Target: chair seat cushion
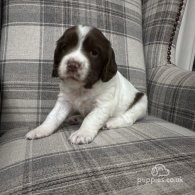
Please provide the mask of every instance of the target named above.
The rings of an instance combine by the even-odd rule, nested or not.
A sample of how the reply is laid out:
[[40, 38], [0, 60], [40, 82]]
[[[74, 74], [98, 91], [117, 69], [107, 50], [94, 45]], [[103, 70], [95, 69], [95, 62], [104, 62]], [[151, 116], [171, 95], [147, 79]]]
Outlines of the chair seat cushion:
[[23, 194], [28, 193], [55, 194], [96, 194], [145, 194], [146, 190], [148, 194], [180, 194], [195, 193], [194, 186], [195, 177], [194, 173], [195, 167], [195, 155], [194, 151], [195, 145], [195, 132], [154, 117], [148, 115], [148, 117], [127, 128], [114, 129], [110, 130], [102, 130], [91, 144], [85, 145], [71, 145], [68, 141], [68, 137], [73, 131], [78, 129], [78, 126], [69, 126], [65, 124], [59, 131], [48, 137], [37, 140], [25, 140], [24, 135], [30, 130], [27, 128], [14, 129], [6, 132], [0, 139], [0, 194]]

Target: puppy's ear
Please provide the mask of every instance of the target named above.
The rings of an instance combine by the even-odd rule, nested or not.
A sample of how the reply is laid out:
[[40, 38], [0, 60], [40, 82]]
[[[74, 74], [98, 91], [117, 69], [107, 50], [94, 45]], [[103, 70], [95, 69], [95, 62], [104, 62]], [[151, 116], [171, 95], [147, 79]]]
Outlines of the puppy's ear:
[[52, 73], [52, 77], [58, 77], [59, 75], [58, 76], [58, 71], [59, 61], [58, 63], [59, 59], [58, 61], [59, 56], [58, 52], [59, 48], [58, 49], [58, 45], [57, 43], [56, 48], [54, 52], [54, 61]]
[[55, 63], [55, 59], [54, 61], [52, 73], [52, 77], [59, 77], [58, 72], [58, 64]]
[[[54, 68], [53, 67], [52, 76], [53, 77], [58, 77], [59, 76], [58, 73], [58, 69]], [[55, 67], [55, 64], [54, 65]]]
[[108, 61], [106, 65], [104, 67], [102, 71], [102, 73], [101, 78], [103, 82], [107, 82], [108, 81], [116, 74], [117, 70], [117, 65], [115, 59], [115, 55], [113, 50], [110, 46], [108, 57]]

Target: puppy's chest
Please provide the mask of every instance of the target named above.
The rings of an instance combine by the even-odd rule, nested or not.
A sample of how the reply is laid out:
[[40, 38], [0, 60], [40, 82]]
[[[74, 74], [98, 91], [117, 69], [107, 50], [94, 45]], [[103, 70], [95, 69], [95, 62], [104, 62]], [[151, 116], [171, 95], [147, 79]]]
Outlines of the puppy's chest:
[[85, 93], [79, 92], [81, 93], [77, 92], [79, 93], [72, 94], [71, 101], [72, 101], [73, 109], [80, 112], [83, 115], [85, 115], [89, 113], [93, 108], [95, 104], [95, 99], [91, 94]]

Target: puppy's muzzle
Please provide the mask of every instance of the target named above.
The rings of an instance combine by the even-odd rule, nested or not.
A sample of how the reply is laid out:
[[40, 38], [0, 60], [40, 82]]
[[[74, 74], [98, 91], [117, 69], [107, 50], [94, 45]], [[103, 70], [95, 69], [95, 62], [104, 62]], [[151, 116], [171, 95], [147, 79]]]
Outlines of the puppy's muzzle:
[[80, 63], [74, 60], [69, 60], [67, 63], [67, 72], [70, 73], [75, 73], [79, 70], [77, 69], [80, 69], [81, 65]]

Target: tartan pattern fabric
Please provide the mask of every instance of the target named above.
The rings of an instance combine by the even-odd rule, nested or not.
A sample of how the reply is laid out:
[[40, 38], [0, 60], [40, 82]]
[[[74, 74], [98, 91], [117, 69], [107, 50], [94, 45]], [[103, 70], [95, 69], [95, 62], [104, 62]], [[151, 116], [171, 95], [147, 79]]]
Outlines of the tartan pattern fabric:
[[[143, 19], [143, 41], [144, 45], [145, 59], [147, 70], [154, 67], [159, 66], [165, 65], [167, 62], [167, 54], [168, 46], [173, 27], [178, 10], [181, 0], [142, 0], [143, 6], [142, 5]], [[178, 33], [186, 3], [186, 0], [183, 0], [183, 7], [177, 28], [174, 38], [171, 51], [171, 60], [175, 65], [175, 49]]]
[[156, 116], [175, 123], [185, 127], [189, 129], [195, 130], [195, 73], [191, 72], [187, 72], [180, 69], [173, 65], [164, 66], [158, 67], [149, 73], [148, 78], [148, 84], [149, 106], [149, 112]]
[[[143, 21], [142, 22], [141, 5], [139, 0], [118, 1], [94, 0], [89, 1], [85, 0], [78, 1], [56, 0], [49, 1], [39, 0], [3, 0], [3, 23], [1, 37], [0, 64], [1, 88], [3, 100], [3, 110], [1, 111], [0, 142], [0, 194], [4, 195], [31, 194], [63, 194], [74, 195], [109, 194], [126, 195], [133, 194], [137, 195], [148, 194], [156, 195], [173, 194], [195, 194], [195, 186], [194, 166], [195, 158], [195, 132], [185, 128], [155, 117], [149, 116], [137, 122], [132, 127], [107, 130], [102, 130], [91, 144], [85, 145], [72, 145], [68, 142], [68, 138], [73, 131], [77, 130], [80, 126], [70, 126], [64, 123], [58, 131], [50, 136], [39, 140], [25, 140], [24, 135], [33, 127], [41, 122], [46, 116], [55, 102], [58, 91], [58, 79], [51, 79], [51, 74], [55, 42], [65, 29], [72, 25], [80, 23], [94, 25], [101, 29], [111, 41], [115, 50], [119, 69], [139, 90], [146, 91], [145, 82], [145, 69], [143, 63], [142, 31], [140, 26], [143, 22], [145, 60], [147, 67], [147, 76], [149, 100], [149, 112], [167, 120], [172, 121], [188, 128], [194, 129], [195, 107], [194, 103], [195, 95], [195, 78], [193, 73], [183, 71], [172, 65], [166, 64], [166, 57], [169, 35], [180, 0], [142, 0]], [[155, 166], [160, 164], [164, 165], [169, 174], [164, 176], [154, 175], [152, 171]], [[176, 34], [172, 50], [172, 59], [174, 63], [174, 50], [177, 34]]]
[[[195, 194], [195, 179], [194, 170], [195, 154], [194, 150], [195, 144], [195, 132], [189, 130], [153, 117], [149, 117], [128, 128], [101, 131], [92, 143], [88, 145], [72, 145], [67, 142], [68, 137], [78, 126], [65, 126], [59, 131], [49, 137], [43, 139], [31, 141], [23, 139], [25, 134], [29, 128], [14, 129], [6, 132], [0, 139], [0, 194], [4, 195], [33, 194], [62, 194], [75, 195], [110, 194], [125, 195], [134, 194], [138, 195], [143, 194], [161, 195], [166, 194]], [[165, 176], [152, 175], [151, 171], [154, 166], [162, 163], [169, 171], [169, 174]], [[149, 182], [151, 178], [162, 181]], [[175, 178], [180, 178], [177, 182]]]
[[143, 38], [147, 76], [147, 85], [149, 105], [149, 113], [153, 115], [175, 123], [190, 129], [195, 130], [195, 73], [185, 71], [180, 69], [175, 66], [175, 47], [177, 39], [179, 29], [186, 2], [187, 1], [183, 0], [184, 4], [174, 38], [171, 51], [171, 64], [167, 64], [167, 58], [168, 46], [176, 16], [179, 9], [179, 6], [182, 0], [151, 0], [147, 1], [143, 0], [143, 8], [142, 6], [143, 14]]
[[43, 121], [55, 103], [59, 89], [58, 84], [58, 79], [51, 78], [53, 62], [53, 54], [56, 43], [56, 41], [69, 26], [81, 24], [96, 26], [103, 32], [112, 43], [116, 56], [119, 71], [135, 85], [140, 90], [146, 92], [146, 77], [143, 52], [142, 35], [142, 27], [141, 0], [114, 1], [108, 0], [95, 1], [79, 0], [72, 1], [68, 0], [61, 1], [57, 0], [50, 1], [36, 0], [38, 1], [30, 0], [26, 1], [20, 0], [3, 0], [3, 18], [2, 40], [0, 56], [0, 69], [2, 92], [1, 131], [14, 128], [24, 126], [34, 127]]

